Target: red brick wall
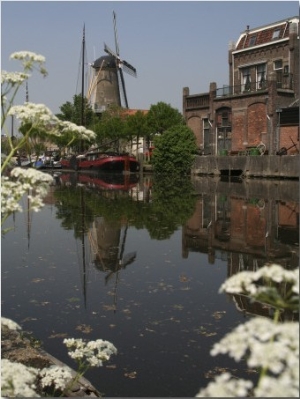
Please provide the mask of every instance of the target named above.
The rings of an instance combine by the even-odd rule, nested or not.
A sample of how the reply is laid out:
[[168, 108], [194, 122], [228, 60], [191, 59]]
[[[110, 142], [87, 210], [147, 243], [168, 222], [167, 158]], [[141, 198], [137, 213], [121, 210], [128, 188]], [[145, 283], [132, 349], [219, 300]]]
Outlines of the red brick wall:
[[244, 142], [245, 130], [245, 121], [246, 117], [244, 112], [237, 112], [232, 114], [232, 151], [240, 151], [245, 149], [245, 147], [243, 143]]
[[202, 130], [201, 121], [200, 117], [196, 116], [193, 116], [189, 118], [187, 122], [187, 126], [191, 128], [195, 135], [196, 139], [196, 143], [199, 148], [203, 143], [203, 137]]
[[[290, 155], [300, 153], [296, 151], [299, 150], [299, 127], [297, 126], [283, 126], [285, 127], [280, 127], [280, 132], [279, 149], [283, 147], [284, 147], [289, 150], [288, 151], [289, 156]], [[290, 148], [293, 144], [293, 141], [296, 145], [296, 147]]]
[[255, 103], [257, 104], [250, 105], [248, 109], [248, 118], [247, 122], [248, 132], [248, 145], [255, 145], [259, 144], [262, 138], [261, 135], [262, 132], [266, 132], [267, 128], [266, 106], [262, 103]]

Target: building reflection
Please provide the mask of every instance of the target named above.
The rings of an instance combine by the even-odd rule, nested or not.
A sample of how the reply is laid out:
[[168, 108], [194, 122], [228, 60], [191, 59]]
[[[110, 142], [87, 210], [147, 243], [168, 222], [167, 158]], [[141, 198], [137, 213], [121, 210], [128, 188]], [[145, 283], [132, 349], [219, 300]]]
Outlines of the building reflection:
[[[299, 205], [296, 192], [292, 189], [286, 191], [283, 199], [270, 195], [264, 199], [257, 195], [261, 191], [254, 187], [256, 182], [251, 182], [252, 192], [256, 193], [255, 197], [250, 197], [243, 191], [243, 185], [234, 187], [234, 190], [224, 190], [224, 185], [199, 195], [194, 213], [184, 226], [182, 236], [182, 258], [187, 258], [190, 252], [198, 252], [207, 254], [209, 263], [214, 264], [217, 258], [227, 261], [227, 277], [244, 270], [254, 271], [268, 263], [276, 263], [288, 269], [293, 269], [299, 266]], [[256, 314], [272, 317], [272, 310], [256, 302], [252, 302], [247, 296], [235, 295], [231, 297], [236, 305], [237, 309], [245, 313]], [[293, 316], [285, 314], [286, 319]], [[289, 196], [289, 191], [295, 193]], [[295, 182], [290, 183], [293, 187]]]

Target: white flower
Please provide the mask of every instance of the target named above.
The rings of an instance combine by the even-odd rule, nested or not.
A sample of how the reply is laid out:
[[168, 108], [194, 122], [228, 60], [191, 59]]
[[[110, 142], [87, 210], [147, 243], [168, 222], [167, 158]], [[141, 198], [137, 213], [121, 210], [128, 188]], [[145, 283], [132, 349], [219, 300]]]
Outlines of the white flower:
[[1, 325], [7, 326], [10, 330], [21, 330], [21, 327], [15, 322], [10, 319], [2, 317], [1, 318]]
[[[27, 102], [23, 105], [18, 105], [12, 106], [8, 112], [8, 115], [13, 116], [18, 119], [23, 123], [30, 123], [37, 127], [42, 127], [47, 128], [51, 127], [51, 124], [57, 124], [59, 120], [51, 111], [50, 109], [43, 104], [38, 104]], [[51, 130], [48, 132], [51, 133]]]
[[277, 324], [271, 320], [255, 317], [246, 323], [240, 325], [218, 342], [211, 351], [212, 356], [226, 353], [238, 362], [245, 354], [250, 352], [248, 360], [249, 367], [271, 367], [275, 373], [281, 366], [285, 366], [287, 361], [292, 362], [299, 357], [299, 324], [290, 322]]
[[71, 358], [80, 362], [84, 362], [84, 361], [92, 367], [98, 367], [103, 365], [103, 361], [109, 360], [111, 355], [116, 354], [117, 350], [113, 344], [108, 341], [102, 340], [101, 339], [94, 341], [85, 342], [81, 339], [69, 338], [71, 339], [64, 339], [64, 344], [70, 349], [75, 349], [68, 352], [68, 353]]
[[1, 359], [1, 391], [2, 397], [39, 397], [35, 391], [36, 387], [35, 382], [37, 374], [37, 370], [26, 366], [20, 363], [14, 363], [6, 359]]
[[60, 121], [60, 128], [62, 133], [71, 133], [77, 137], [83, 139], [88, 140], [92, 140], [96, 138], [96, 134], [92, 131], [88, 129], [87, 129], [83, 126], [79, 126], [74, 123], [67, 121]]
[[228, 373], [224, 373], [217, 377], [216, 377], [215, 381], [209, 383], [207, 387], [199, 392], [195, 397], [247, 397], [249, 392], [253, 385], [251, 381], [240, 379], [235, 379]]
[[22, 72], [9, 72], [2, 70], [1, 73], [1, 85], [5, 83], [7, 84], [11, 84], [13, 86], [16, 84], [21, 84], [30, 77], [30, 75], [26, 73]]
[[20, 52], [15, 52], [10, 55], [10, 57], [11, 59], [22, 60], [22, 61], [27, 60], [31, 60], [32, 62], [43, 63], [45, 62], [45, 57], [41, 55], [39, 55], [33, 52], [27, 51], [18, 51]]
[[44, 69], [45, 58], [44, 56], [28, 51], [19, 51], [21, 52], [16, 52], [10, 55], [10, 59], [13, 59], [21, 61], [23, 66], [26, 71], [31, 70], [37, 66], [39, 70], [40, 73], [45, 76], [47, 75], [47, 72], [45, 68]]
[[[286, 371], [279, 376], [273, 377], [269, 376], [265, 376], [261, 381], [259, 385], [254, 390], [254, 397], [270, 397], [274, 398], [279, 397], [299, 397], [299, 378], [292, 378]], [[298, 374], [299, 372], [299, 366], [298, 368]]]
[[43, 387], [48, 386], [52, 387], [50, 386], [54, 385], [56, 389], [64, 390], [67, 385], [69, 384], [72, 379], [72, 373], [70, 368], [66, 367], [61, 367], [53, 365], [48, 368], [45, 368], [41, 370], [39, 374], [41, 378], [41, 384]]
[[233, 294], [248, 294], [254, 296], [264, 290], [264, 287], [259, 286], [258, 283], [259, 280], [264, 279], [275, 283], [286, 282], [293, 284], [293, 291], [299, 294], [299, 268], [292, 270], [285, 270], [282, 266], [275, 264], [270, 265], [266, 265], [254, 272], [250, 271], [243, 271], [232, 276], [225, 281], [221, 286], [219, 292], [225, 292]]
[[11, 178], [15, 180], [10, 180], [5, 176], [2, 177], [1, 182], [1, 211], [2, 215], [9, 214], [15, 211], [22, 211], [22, 208], [19, 202], [23, 195], [30, 192], [28, 198], [30, 201], [31, 210], [37, 211], [44, 205], [42, 200], [48, 192], [49, 184], [53, 181], [53, 177], [48, 174], [38, 171], [32, 168], [24, 169], [17, 167], [11, 171]]

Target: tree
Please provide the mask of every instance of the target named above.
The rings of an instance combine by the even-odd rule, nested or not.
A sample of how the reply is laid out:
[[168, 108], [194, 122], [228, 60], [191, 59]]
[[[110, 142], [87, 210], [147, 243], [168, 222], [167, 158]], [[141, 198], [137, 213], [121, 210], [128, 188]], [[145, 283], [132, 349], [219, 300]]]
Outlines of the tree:
[[73, 103], [68, 101], [59, 107], [61, 112], [61, 113], [55, 115], [61, 120], [72, 122], [79, 126], [83, 125], [88, 128], [90, 128], [96, 123], [97, 117], [93, 110], [88, 102], [87, 98], [83, 98], [84, 103], [83, 104], [83, 111], [82, 108], [82, 95], [73, 95]]
[[154, 137], [154, 143], [155, 147], [152, 158], [152, 163], [155, 173], [164, 174], [170, 174], [185, 175], [189, 174], [194, 161], [195, 153], [197, 148], [196, 141], [193, 131], [188, 126], [178, 125], [172, 127], [164, 132], [164, 134]]
[[116, 105], [112, 105], [105, 111], [103, 113], [99, 122], [95, 125], [94, 129], [97, 137], [96, 141], [98, 145], [104, 149], [112, 149], [118, 151], [120, 150], [121, 141], [125, 136], [125, 125], [124, 120], [123, 109]]
[[135, 139], [138, 146], [141, 137], [146, 137], [150, 134], [150, 130], [149, 126], [147, 122], [147, 115], [145, 115], [142, 111], [138, 110], [135, 114], [129, 115], [127, 117], [125, 121], [125, 134], [128, 140], [134, 141], [132, 140]]
[[155, 105], [151, 105], [150, 109], [147, 115], [147, 119], [149, 128], [153, 134], [159, 133], [162, 134], [168, 129], [175, 125], [184, 125], [185, 123], [184, 119], [181, 113], [176, 109], [171, 107], [170, 105], [163, 102], [159, 102]]

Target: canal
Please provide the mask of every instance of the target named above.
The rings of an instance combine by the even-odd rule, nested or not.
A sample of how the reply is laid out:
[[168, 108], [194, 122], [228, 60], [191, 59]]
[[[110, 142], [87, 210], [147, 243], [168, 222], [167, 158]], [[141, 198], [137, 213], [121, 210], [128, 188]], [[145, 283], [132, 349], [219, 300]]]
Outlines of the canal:
[[54, 174], [55, 179], [40, 213], [32, 213], [25, 197], [22, 203], [24, 212], [11, 216], [4, 226], [12, 229], [2, 237], [2, 316], [11, 318], [41, 341], [44, 349], [71, 367], [76, 367], [62, 342], [64, 338], [102, 339], [109, 340], [117, 347], [119, 353], [101, 368], [89, 370], [85, 377], [104, 395], [110, 397], [193, 397], [218, 374], [229, 370], [234, 376], [256, 380], [257, 374], [244, 363], [236, 363], [226, 356], [211, 357], [209, 353], [212, 346], [234, 327], [256, 314], [271, 317], [269, 309], [244, 297], [218, 294], [219, 287], [227, 277], [241, 270], [255, 270], [268, 262], [278, 263], [288, 269], [297, 268], [299, 263], [299, 181], [241, 180], [223, 182], [220, 178], [200, 177], [178, 182], [164, 180], [154, 181], [152, 176], [105, 176], [61, 171]]

